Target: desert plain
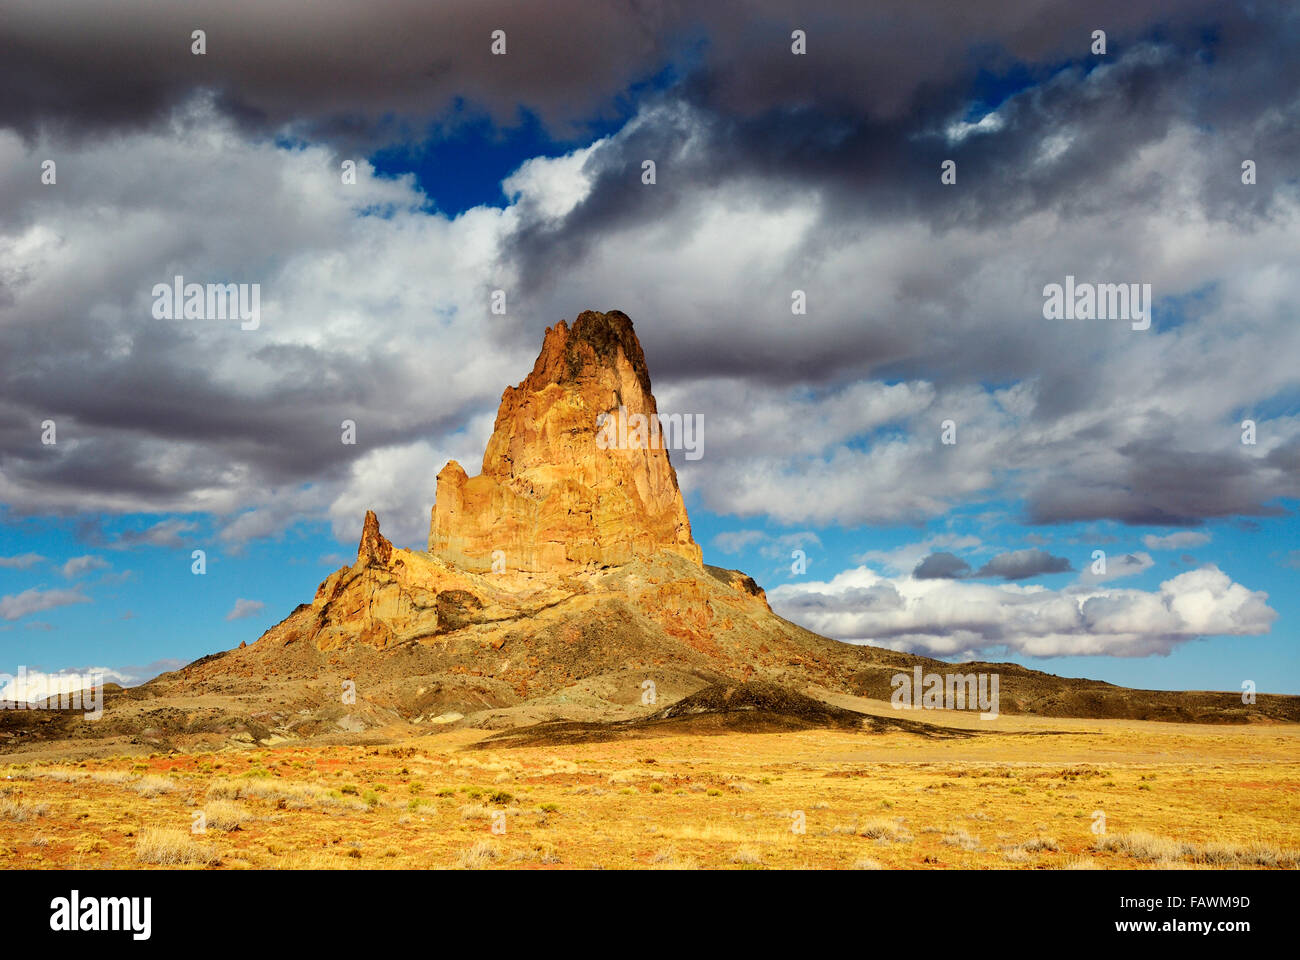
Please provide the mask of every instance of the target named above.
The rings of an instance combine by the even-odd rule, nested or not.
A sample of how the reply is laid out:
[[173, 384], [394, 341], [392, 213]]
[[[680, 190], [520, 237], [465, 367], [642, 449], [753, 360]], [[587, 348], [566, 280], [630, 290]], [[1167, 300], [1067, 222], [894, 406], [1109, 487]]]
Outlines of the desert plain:
[[[1300, 727], [1286, 723], [1203, 724], [1017, 716], [982, 719], [973, 713], [926, 711], [925, 721], [974, 735], [933, 739], [897, 729], [879, 733], [832, 729], [652, 736], [597, 742], [501, 745], [489, 731], [463, 728], [413, 736], [409, 725], [260, 748], [110, 753], [122, 745], [57, 742], [0, 757], [0, 868], [399, 869], [1136, 869], [1295, 868], [1300, 854]], [[885, 701], [838, 696], [837, 703], [878, 717], [900, 715]]]

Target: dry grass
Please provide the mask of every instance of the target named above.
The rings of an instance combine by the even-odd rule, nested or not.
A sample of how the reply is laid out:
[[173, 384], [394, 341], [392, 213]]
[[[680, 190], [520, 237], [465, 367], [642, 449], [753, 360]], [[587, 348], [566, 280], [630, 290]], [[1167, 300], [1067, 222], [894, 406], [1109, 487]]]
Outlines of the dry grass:
[[1282, 848], [1274, 844], [1261, 841], [1253, 841], [1242, 844], [1223, 842], [1209, 842], [1199, 848], [1191, 857], [1195, 862], [1218, 866], [1253, 866], [1295, 869], [1300, 863], [1300, 851]]
[[903, 843], [910, 842], [913, 838], [903, 826], [900, 821], [882, 818], [872, 818], [857, 825], [856, 832], [862, 836], [874, 839], [884, 843]]
[[221, 800], [232, 801], [237, 799], [240, 795], [240, 785], [224, 778], [213, 781], [206, 790], [206, 797], [210, 800]]
[[1057, 852], [1060, 848], [1059, 844], [1055, 838], [1047, 836], [1040, 836], [1032, 839], [1021, 844], [1019, 847], [1027, 852]]
[[208, 828], [232, 832], [239, 829], [250, 817], [248, 810], [239, 804], [226, 800], [214, 800], [206, 804], [203, 809], [206, 824]]
[[123, 786], [131, 780], [130, 774], [125, 771], [116, 770], [94, 772], [89, 775], [91, 780], [96, 783], [117, 786]]
[[1101, 851], [1113, 851], [1141, 861], [1157, 862], [1180, 859], [1195, 848], [1191, 845], [1165, 837], [1158, 836], [1142, 831], [1134, 831], [1126, 833], [1102, 837], [1097, 841], [1096, 848]]
[[220, 777], [209, 785], [206, 795], [209, 800], [230, 800], [243, 799], [268, 801], [283, 809], [292, 810], [305, 810], [327, 808], [353, 810], [365, 810], [369, 805], [354, 796], [343, 794], [340, 790], [314, 783], [260, 779], [236, 781]]
[[46, 779], [64, 783], [71, 783], [85, 778], [89, 775], [83, 771], [60, 768], [48, 768], [32, 771], [33, 778]]
[[167, 866], [194, 865], [213, 865], [220, 861], [219, 855], [209, 846], [196, 842], [191, 835], [178, 829], [162, 828], [151, 828], [143, 831], [136, 843], [136, 857], [139, 862]]
[[142, 796], [148, 798], [156, 797], [162, 794], [169, 793], [176, 789], [175, 783], [166, 777], [158, 776], [144, 776], [138, 781], [132, 784], [132, 788]]
[[967, 851], [974, 851], [980, 849], [980, 842], [978, 837], [972, 835], [964, 829], [958, 828], [944, 835], [941, 840], [944, 845], [954, 846]]
[[1294, 867], [1300, 860], [1300, 852], [1261, 841], [1242, 843], [1212, 841], [1202, 845], [1155, 835], [1144, 831], [1133, 831], [1127, 833], [1103, 837], [1097, 841], [1096, 848], [1101, 851], [1114, 851], [1141, 861], [1154, 862], [1163, 866], [1177, 865], [1187, 862], [1223, 867], [1258, 866], [1265, 867]]
[[457, 858], [455, 866], [460, 869], [482, 869], [488, 866], [498, 858], [499, 854], [497, 848], [492, 844], [486, 841], [479, 841], [470, 847], [462, 850]]
[[48, 813], [49, 805], [44, 803], [33, 803], [5, 798], [0, 801], [0, 820], [6, 820], [18, 823], [25, 823], [43, 817]]

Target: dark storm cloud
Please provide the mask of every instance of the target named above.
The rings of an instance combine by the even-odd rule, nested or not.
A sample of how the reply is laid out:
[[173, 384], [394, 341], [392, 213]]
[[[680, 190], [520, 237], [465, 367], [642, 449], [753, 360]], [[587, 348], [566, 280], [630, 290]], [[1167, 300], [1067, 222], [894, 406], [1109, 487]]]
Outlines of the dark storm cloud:
[[971, 570], [970, 564], [956, 555], [946, 552], [936, 552], [927, 556], [917, 565], [912, 574], [917, 579], [959, 579], [969, 574]]
[[[662, 58], [661, 45], [677, 4], [631, 3], [592, 4], [566, 0], [544, 4], [520, 4], [503, 0], [393, 0], [364, 6], [344, 0], [201, 0], [181, 5], [162, 5], [144, 0], [120, 0], [110, 6], [82, 0], [56, 5], [20, 1], [7, 3], [0, 37], [0, 122], [28, 133], [53, 123], [76, 135], [154, 124], [199, 88], [216, 92], [224, 110], [249, 128], [270, 131], [291, 125], [306, 134], [353, 142], [397, 136], [447, 114], [459, 98], [513, 122], [519, 106], [531, 107], [559, 125], [585, 119]], [[490, 34], [498, 28], [507, 31], [507, 55], [490, 55]], [[191, 32], [205, 30], [207, 54], [191, 53]]]
[[[866, 6], [846, 0], [813, 0], [794, 9], [780, 0], [725, 0], [705, 5], [639, 0], [595, 4], [571, 0], [529, 5], [502, 0], [397, 0], [365, 6], [342, 0], [199, 0], [181, 5], [119, 0], [111, 6], [80, 0], [53, 5], [36, 0], [10, 0], [0, 30], [0, 122], [28, 132], [50, 122], [80, 133], [156, 123], [197, 88], [215, 90], [228, 113], [251, 126], [273, 129], [286, 125], [343, 139], [389, 135], [437, 116], [461, 99], [510, 120], [521, 105], [562, 126], [610, 108], [629, 83], [647, 79], [670, 65], [724, 112], [740, 114], [802, 106], [814, 100], [890, 118], [915, 110], [919, 90], [1019, 60], [1049, 62], [1077, 55], [1100, 25], [1117, 44], [1153, 23], [1192, 19], [1214, 3], [1163, 0], [1142, 5], [1110, 0], [1090, 4], [995, 2], [956, 5], [938, 0], [890, 0]], [[808, 31], [808, 56], [791, 57], [790, 34], [795, 27]], [[507, 31], [507, 55], [491, 56], [488, 39], [496, 28]], [[192, 55], [190, 35], [195, 28], [207, 31], [207, 54]]]
[[1112, 518], [1130, 525], [1196, 526], [1211, 518], [1239, 515], [1276, 516], [1286, 513], [1281, 506], [1267, 502], [1277, 497], [1300, 497], [1300, 473], [1260, 466], [1244, 452], [1206, 453], [1178, 449], [1164, 442], [1126, 443], [1117, 450], [1123, 469], [1113, 478], [1084, 485], [1045, 483], [1031, 491], [1027, 506], [1028, 518], [1035, 523], [1053, 523]]
[[[41, 444], [40, 417], [14, 410], [0, 417], [0, 438], [4, 439], [5, 468], [11, 479], [50, 491], [101, 488], [155, 503], [160, 510], [172, 509], [189, 490], [219, 485], [233, 464], [256, 462], [261, 484], [285, 484], [311, 477], [322, 481], [340, 475], [356, 455], [368, 448], [458, 425], [422, 418], [416, 410], [399, 416], [389, 409], [389, 389], [404, 378], [385, 357], [280, 345], [254, 352], [278, 373], [264, 390], [245, 393], [213, 382], [202, 367], [189, 365], [201, 352], [196, 344], [159, 324], [147, 326], [120, 361], [83, 366], [77, 375], [52, 375], [48, 365], [6, 366], [0, 374], [0, 395], [22, 398], [29, 409], [56, 411], [57, 448]], [[346, 418], [362, 424], [365, 445], [342, 446], [340, 425]], [[185, 448], [190, 452], [183, 473], [158, 469], [168, 449]], [[45, 356], [49, 363], [78, 362], [59, 345]]]
[[1068, 558], [1055, 556], [1038, 549], [1024, 549], [996, 555], [977, 571], [975, 577], [997, 577], [1009, 581], [1026, 579], [1045, 574], [1068, 572], [1073, 569]]

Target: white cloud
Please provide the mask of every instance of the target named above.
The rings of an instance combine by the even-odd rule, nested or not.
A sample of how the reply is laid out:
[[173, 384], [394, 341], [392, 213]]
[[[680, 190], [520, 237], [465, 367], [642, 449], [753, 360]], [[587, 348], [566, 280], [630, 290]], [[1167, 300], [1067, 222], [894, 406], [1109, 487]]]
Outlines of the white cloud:
[[239, 598], [225, 618], [228, 622], [255, 616], [265, 608], [265, 602]]
[[761, 531], [753, 530], [742, 530], [738, 531], [728, 531], [720, 533], [713, 538], [713, 545], [725, 554], [736, 554], [753, 545], [766, 540], [768, 535]]
[[79, 603], [88, 603], [92, 600], [77, 589], [62, 589], [44, 590], [33, 588], [17, 594], [0, 597], [0, 618], [11, 621], [33, 613]]
[[0, 673], [0, 700], [15, 700], [20, 702], [37, 703], [52, 695], [77, 692], [97, 683], [115, 683], [124, 687], [139, 684], [165, 671], [176, 669], [184, 665], [184, 661], [168, 658], [142, 666], [129, 666], [117, 668], [102, 666], [90, 666], [83, 668], [70, 668], [49, 672], [23, 666], [18, 667], [13, 674]]
[[983, 544], [980, 538], [966, 534], [943, 533], [928, 538], [922, 541], [887, 550], [868, 550], [852, 558], [855, 562], [867, 564], [875, 563], [896, 574], [910, 574], [925, 557], [936, 551], [979, 551]]
[[30, 552], [8, 557], [0, 557], [0, 568], [23, 569], [27, 569], [45, 560], [44, 556]]
[[1155, 566], [1155, 560], [1146, 551], [1126, 554], [1111, 554], [1106, 557], [1105, 573], [1093, 573], [1094, 561], [1089, 560], [1083, 568], [1078, 580], [1082, 584], [1095, 584], [1137, 575]]
[[601, 139], [588, 146], [558, 157], [541, 157], [529, 159], [502, 182], [502, 190], [513, 202], [523, 205], [525, 214], [543, 220], [551, 220], [565, 216], [590, 193], [591, 179], [585, 168], [588, 158], [607, 142]]
[[69, 694], [85, 690], [99, 682], [124, 683], [121, 675], [107, 668], [92, 668], [86, 671], [65, 670], [51, 673], [26, 668], [22, 668], [16, 675], [0, 674], [0, 700], [10, 700], [22, 703], [38, 704], [50, 697], [56, 697], [60, 694]]
[[196, 530], [198, 525], [192, 521], [173, 518], [158, 522], [142, 531], [125, 531], [108, 546], [114, 549], [125, 549], [139, 545], [145, 545], [178, 548], [186, 544], [186, 535]]
[[71, 558], [63, 564], [60, 570], [65, 578], [72, 579], [91, 571], [109, 568], [111, 565], [101, 557], [96, 555], [84, 555], [77, 557]]
[[426, 440], [400, 446], [377, 448], [352, 463], [347, 477], [328, 509], [336, 538], [343, 542], [359, 542], [365, 510], [374, 510], [379, 518], [381, 530], [395, 545], [423, 550], [427, 544], [431, 509], [436, 495], [436, 476], [449, 460], [456, 459], [472, 477], [479, 472], [484, 450], [491, 435], [492, 419], [486, 415], [474, 419], [466, 430], [449, 436], [447, 446], [436, 448]]
[[971, 135], [995, 133], [1003, 129], [1005, 125], [1005, 119], [996, 111], [991, 111], [975, 122], [957, 121], [949, 125], [945, 130], [944, 134], [949, 144], [957, 144], [964, 140]]
[[768, 594], [775, 611], [814, 631], [839, 639], [936, 656], [979, 658], [1002, 651], [1041, 657], [1073, 655], [1143, 656], [1168, 653], [1181, 644], [1204, 636], [1265, 634], [1277, 615], [1267, 604], [1267, 594], [1238, 585], [1217, 567], [1209, 566], [1172, 577], [1153, 592], [1077, 584], [1056, 591], [1037, 586], [885, 577], [862, 565], [839, 574], [830, 581], [780, 585]]
[[1211, 536], [1205, 533], [1192, 531], [1179, 531], [1165, 536], [1151, 535], [1145, 535], [1142, 539], [1143, 544], [1150, 550], [1185, 550], [1201, 546], [1210, 542]]
[[713, 545], [725, 554], [737, 554], [749, 548], [756, 548], [759, 555], [769, 559], [779, 558], [790, 559], [791, 551], [809, 546], [821, 546], [821, 540], [814, 531], [795, 531], [776, 535], [754, 530], [740, 530], [720, 533], [713, 538]]

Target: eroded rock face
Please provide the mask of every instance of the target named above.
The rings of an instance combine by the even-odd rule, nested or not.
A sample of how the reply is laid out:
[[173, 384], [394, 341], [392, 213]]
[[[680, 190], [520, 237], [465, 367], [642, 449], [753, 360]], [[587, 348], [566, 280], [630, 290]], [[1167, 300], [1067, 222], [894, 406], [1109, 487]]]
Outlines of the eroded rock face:
[[379, 525], [377, 517], [373, 510], [367, 510], [363, 524], [363, 530], [358, 551], [358, 563], [375, 562], [381, 564], [387, 564], [390, 560], [393, 548], [392, 543], [380, 533]]
[[627, 450], [598, 443], [600, 415], [658, 417], [642, 350], [627, 316], [617, 311], [603, 314], [589, 311], [580, 315], [570, 329], [563, 321], [548, 330], [532, 373], [519, 385], [505, 390], [479, 475], [472, 478], [453, 460], [439, 473], [428, 544], [431, 553], [466, 570], [491, 570], [495, 559], [507, 569], [541, 573], [621, 564], [666, 550], [702, 564], [701, 550], [693, 539], [674, 469], [662, 442], [632, 443]]
[[322, 583], [299, 629], [285, 631], [287, 643], [307, 636], [322, 651], [348, 645], [355, 640], [380, 648], [414, 639], [435, 636], [473, 623], [485, 606], [475, 593], [475, 584], [433, 557], [396, 548], [381, 533], [375, 512], [367, 510], [355, 564], [339, 569]]

